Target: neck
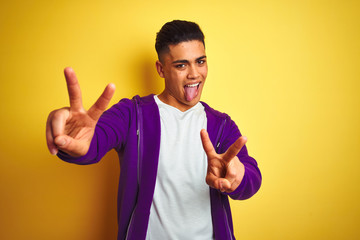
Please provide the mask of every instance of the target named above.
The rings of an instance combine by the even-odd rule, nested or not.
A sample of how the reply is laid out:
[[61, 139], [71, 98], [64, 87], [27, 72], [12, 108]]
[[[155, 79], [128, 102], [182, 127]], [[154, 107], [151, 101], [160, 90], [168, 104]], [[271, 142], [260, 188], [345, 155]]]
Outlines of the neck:
[[197, 101], [196, 103], [186, 104], [176, 99], [176, 98], [169, 94], [164, 91], [162, 93], [158, 95], [158, 98], [163, 102], [169, 105], [178, 109], [183, 112], [184, 112], [191, 108], [197, 104]]

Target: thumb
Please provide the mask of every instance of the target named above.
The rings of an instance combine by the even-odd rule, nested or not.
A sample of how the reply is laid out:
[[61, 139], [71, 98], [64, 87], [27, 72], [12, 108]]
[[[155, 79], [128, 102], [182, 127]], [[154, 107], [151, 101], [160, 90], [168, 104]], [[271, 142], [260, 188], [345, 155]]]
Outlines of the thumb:
[[60, 148], [61, 148], [65, 147], [68, 143], [69, 141], [66, 136], [59, 136], [54, 139], [54, 143]]
[[231, 188], [231, 183], [225, 178], [218, 177], [214, 176], [216, 175], [208, 174], [206, 178], [206, 183], [211, 187], [215, 189], [217, 189], [221, 191], [222, 192], [229, 191], [227, 190]]
[[84, 156], [87, 152], [89, 148], [89, 144], [87, 144], [83, 143], [78, 140], [76, 140], [71, 137], [64, 135], [62, 135], [55, 138], [54, 142], [58, 148], [60, 150], [68, 154], [73, 157], [77, 157]]

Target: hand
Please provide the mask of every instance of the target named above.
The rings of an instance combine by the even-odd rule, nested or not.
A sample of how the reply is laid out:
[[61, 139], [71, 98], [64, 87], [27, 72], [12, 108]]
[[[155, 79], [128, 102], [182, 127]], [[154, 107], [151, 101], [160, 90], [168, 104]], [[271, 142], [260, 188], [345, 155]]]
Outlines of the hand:
[[240, 184], [243, 178], [245, 171], [244, 165], [240, 162], [237, 156], [236, 156], [245, 144], [247, 140], [247, 138], [243, 136], [238, 138], [227, 150], [224, 154], [217, 154], [209, 138], [209, 136], [206, 130], [202, 129], [200, 134], [203, 146], [208, 159], [208, 166], [206, 179], [206, 183], [211, 187], [227, 193], [233, 192]]
[[74, 71], [70, 68], [65, 68], [64, 72], [66, 80], [70, 102], [70, 107], [66, 107], [61, 109], [55, 110], [50, 113], [47, 120], [46, 129], [46, 137], [48, 148], [51, 154], [57, 154], [59, 149], [71, 156], [76, 157], [85, 155], [88, 151], [94, 132], [96, 124], [101, 115], [105, 110], [113, 95], [115, 90], [115, 84], [108, 84], [102, 94], [91, 108], [87, 112], [83, 107], [80, 87]]

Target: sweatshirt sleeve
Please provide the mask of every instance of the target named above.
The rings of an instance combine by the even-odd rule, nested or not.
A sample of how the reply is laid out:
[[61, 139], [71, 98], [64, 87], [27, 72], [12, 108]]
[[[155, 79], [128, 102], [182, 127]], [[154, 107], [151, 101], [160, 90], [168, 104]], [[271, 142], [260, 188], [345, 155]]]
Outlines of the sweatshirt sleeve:
[[[262, 179], [261, 173], [258, 167], [256, 160], [248, 155], [248, 152], [245, 144], [237, 155], [239, 159], [243, 164], [245, 168], [245, 173], [243, 178], [240, 184], [236, 190], [230, 193], [225, 193], [233, 199], [240, 200], [244, 200], [249, 198], [253, 196], [259, 189], [261, 185]], [[230, 119], [229, 124], [225, 127], [223, 137], [222, 136], [221, 152], [225, 152], [241, 135], [239, 130], [234, 121]]]
[[65, 153], [60, 151], [57, 155], [59, 158], [67, 162], [83, 165], [91, 164], [96, 163], [110, 150], [114, 148], [119, 150], [125, 145], [130, 126], [131, 118], [133, 116], [134, 108], [131, 100], [127, 99], [122, 99], [120, 102], [114, 105], [109, 109], [103, 113], [96, 125], [94, 135], [91, 142], [90, 147], [88, 151], [84, 156], [78, 157], [73, 157]]

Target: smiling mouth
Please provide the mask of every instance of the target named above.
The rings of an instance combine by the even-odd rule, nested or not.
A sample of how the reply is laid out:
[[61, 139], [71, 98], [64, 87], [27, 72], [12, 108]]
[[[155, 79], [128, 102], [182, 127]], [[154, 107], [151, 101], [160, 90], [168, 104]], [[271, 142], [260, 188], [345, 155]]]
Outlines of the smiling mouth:
[[198, 83], [185, 85], [184, 88], [185, 92], [185, 96], [186, 100], [190, 102], [191, 101], [198, 95], [198, 89], [199, 87], [201, 82]]
[[198, 88], [200, 84], [200, 82], [198, 83], [193, 84], [185, 85], [185, 87], [194, 88], [192, 87], [197, 87]]

